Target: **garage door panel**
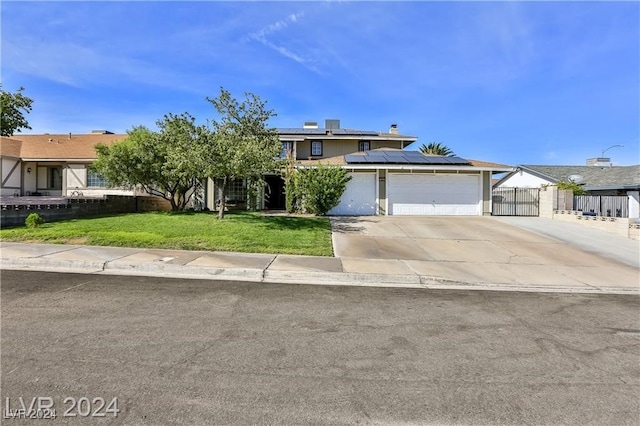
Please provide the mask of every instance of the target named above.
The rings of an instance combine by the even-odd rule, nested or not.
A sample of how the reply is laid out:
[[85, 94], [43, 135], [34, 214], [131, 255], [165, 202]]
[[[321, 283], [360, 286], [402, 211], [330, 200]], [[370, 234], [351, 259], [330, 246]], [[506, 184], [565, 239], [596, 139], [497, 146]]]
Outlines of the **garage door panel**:
[[480, 210], [480, 181], [478, 176], [462, 175], [445, 176], [441, 175], [397, 174], [390, 174], [388, 184], [389, 214], [396, 215], [478, 215]]
[[328, 212], [331, 215], [376, 215], [376, 173], [350, 173], [351, 179], [347, 184], [347, 186], [337, 206]]

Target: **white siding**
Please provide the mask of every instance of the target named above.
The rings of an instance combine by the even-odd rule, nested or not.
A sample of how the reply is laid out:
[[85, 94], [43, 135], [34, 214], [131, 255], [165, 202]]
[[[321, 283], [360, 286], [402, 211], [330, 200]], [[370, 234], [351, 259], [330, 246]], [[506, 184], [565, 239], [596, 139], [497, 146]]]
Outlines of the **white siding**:
[[540, 178], [524, 171], [518, 171], [497, 186], [498, 187], [508, 187], [531, 188], [537, 188], [543, 185], [551, 183], [551, 182], [545, 179]]

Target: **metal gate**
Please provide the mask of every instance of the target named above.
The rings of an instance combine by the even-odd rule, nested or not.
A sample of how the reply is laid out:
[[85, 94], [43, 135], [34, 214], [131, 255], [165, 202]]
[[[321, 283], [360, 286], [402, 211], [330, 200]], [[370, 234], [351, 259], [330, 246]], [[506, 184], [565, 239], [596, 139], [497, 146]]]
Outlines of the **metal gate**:
[[493, 204], [492, 215], [499, 216], [539, 216], [539, 188], [495, 188], [492, 192], [492, 200]]

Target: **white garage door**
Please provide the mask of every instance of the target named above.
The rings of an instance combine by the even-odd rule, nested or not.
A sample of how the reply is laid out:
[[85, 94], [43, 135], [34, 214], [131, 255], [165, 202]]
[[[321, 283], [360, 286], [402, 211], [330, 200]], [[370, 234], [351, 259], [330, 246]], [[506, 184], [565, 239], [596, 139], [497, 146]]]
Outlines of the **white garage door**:
[[389, 206], [389, 214], [394, 215], [480, 215], [481, 190], [479, 176], [461, 175], [394, 174], [389, 174], [387, 190]]
[[342, 196], [338, 205], [328, 212], [331, 215], [374, 215], [376, 212], [376, 173], [350, 173], [351, 179], [348, 183], [345, 191]]

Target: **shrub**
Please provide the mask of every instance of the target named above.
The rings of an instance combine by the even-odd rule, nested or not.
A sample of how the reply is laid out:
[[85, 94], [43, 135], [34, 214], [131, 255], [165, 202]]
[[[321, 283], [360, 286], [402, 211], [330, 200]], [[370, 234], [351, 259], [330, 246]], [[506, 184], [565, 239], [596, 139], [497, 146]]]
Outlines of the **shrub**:
[[337, 205], [344, 191], [349, 180], [351, 179], [346, 170], [338, 166], [325, 166], [320, 164], [316, 167], [297, 170], [293, 177], [289, 190], [293, 190], [290, 195], [291, 199], [291, 205], [295, 204], [296, 210], [319, 215], [326, 215], [328, 211]]
[[36, 228], [45, 223], [45, 220], [37, 213], [30, 213], [25, 220], [25, 225], [30, 228]]

